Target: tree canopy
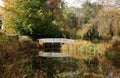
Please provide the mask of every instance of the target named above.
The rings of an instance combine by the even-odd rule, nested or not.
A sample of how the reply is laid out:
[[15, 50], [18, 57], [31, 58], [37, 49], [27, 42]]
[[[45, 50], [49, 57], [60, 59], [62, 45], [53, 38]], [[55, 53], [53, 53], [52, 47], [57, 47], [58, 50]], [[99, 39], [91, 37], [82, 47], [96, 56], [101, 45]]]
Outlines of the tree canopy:
[[[119, 18], [120, 20], [119, 16], [120, 10], [117, 3], [116, 2], [119, 2], [119, 0], [115, 0], [116, 6], [109, 5], [109, 2], [105, 3], [105, 1], [98, 1], [98, 3], [92, 3], [87, 0], [85, 3], [83, 3], [81, 8], [66, 7], [64, 2], [61, 1], [63, 0], [24, 0], [26, 1], [18, 0], [3, 0], [5, 4], [3, 5], [5, 5], [2, 9], [3, 24], [5, 27], [5, 32], [8, 33], [14, 33], [31, 36], [35, 38], [52, 37], [62, 37], [62, 35], [63, 31], [64, 31], [70, 34], [72, 33], [74, 35], [78, 34], [81, 38], [85, 37], [92, 38], [98, 37], [107, 38], [111, 38], [114, 36], [119, 36]], [[101, 3], [103, 2], [103, 6]]]
[[[5, 4], [5, 7], [3, 7], [3, 14], [2, 12], [3, 18], [3, 25], [4, 23], [6, 33], [15, 33], [28, 35], [39, 38], [42, 37], [59, 37], [61, 36], [61, 32], [58, 25], [54, 24], [53, 22], [56, 18], [57, 15], [60, 14], [60, 5], [61, 7], [60, 2], [61, 4], [60, 0], [36, 0], [32, 1], [30, 0], [26, 1], [18, 0], [13, 0], [7, 1], [9, 0], [3, 0]], [[54, 7], [55, 6], [57, 7]]]
[[[85, 32], [84, 35], [86, 33], [90, 35], [88, 36], [94, 36], [92, 35], [97, 34], [97, 38], [98, 36], [103, 38], [104, 39], [110, 39], [115, 36], [115, 37], [119, 37], [120, 35], [120, 21], [119, 23], [120, 19], [120, 9], [115, 7], [105, 7], [99, 11], [98, 15], [94, 18], [90, 19], [86, 27], [83, 28]], [[95, 36], [94, 37], [95, 39]]]

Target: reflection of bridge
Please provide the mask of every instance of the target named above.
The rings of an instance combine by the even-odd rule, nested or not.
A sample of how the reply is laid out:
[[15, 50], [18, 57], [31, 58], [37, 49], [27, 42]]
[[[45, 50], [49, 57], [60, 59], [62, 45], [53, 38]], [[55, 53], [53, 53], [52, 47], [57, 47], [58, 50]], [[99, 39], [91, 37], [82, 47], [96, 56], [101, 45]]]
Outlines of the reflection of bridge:
[[48, 52], [43, 52], [41, 55], [39, 52], [39, 56], [46, 57], [69, 57], [69, 55], [64, 53], [60, 53]]
[[60, 52], [61, 47], [63, 43], [65, 44], [69, 44], [74, 42], [75, 41], [71, 39], [61, 38], [44, 38], [42, 39], [37, 39], [39, 40], [39, 44], [43, 46], [43, 51], [45, 52], [40, 51], [39, 54], [39, 56], [44, 57], [69, 57], [69, 55], [62, 52]]

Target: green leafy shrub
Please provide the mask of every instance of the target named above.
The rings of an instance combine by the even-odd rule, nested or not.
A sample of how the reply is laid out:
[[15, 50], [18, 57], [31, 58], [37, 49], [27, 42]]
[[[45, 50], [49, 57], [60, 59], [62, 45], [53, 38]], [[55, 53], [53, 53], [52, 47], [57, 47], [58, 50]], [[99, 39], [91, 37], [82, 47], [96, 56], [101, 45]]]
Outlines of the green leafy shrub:
[[0, 44], [2, 44], [8, 41], [8, 37], [3, 33], [0, 33]]
[[41, 38], [58, 38], [62, 37], [62, 30], [61, 32], [60, 27], [52, 23], [39, 21], [41, 23], [37, 25], [35, 25], [32, 27], [31, 28], [31, 32], [28, 31], [23, 29], [24, 28], [18, 28], [17, 26], [16, 31], [17, 31], [21, 34], [23, 35], [27, 35], [32, 37], [33, 41], [34, 40]]
[[52, 23], [43, 22], [45, 23], [41, 23], [41, 25], [38, 25], [37, 27], [37, 25], [32, 28], [33, 32], [32, 32], [31, 36], [36, 39], [41, 38], [58, 38], [62, 37], [62, 31], [58, 28], [60, 27]]

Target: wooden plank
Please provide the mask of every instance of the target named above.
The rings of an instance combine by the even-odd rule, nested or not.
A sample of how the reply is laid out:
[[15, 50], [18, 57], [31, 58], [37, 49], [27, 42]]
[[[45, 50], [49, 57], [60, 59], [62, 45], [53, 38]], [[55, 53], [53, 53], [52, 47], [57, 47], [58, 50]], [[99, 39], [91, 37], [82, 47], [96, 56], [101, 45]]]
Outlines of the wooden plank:
[[44, 52], [40, 53], [39, 51], [39, 56], [44, 57], [68, 57], [70, 56], [64, 53], [60, 53], [50, 52]]
[[61, 38], [42, 38], [44, 39], [39, 39], [38, 38], [39, 42], [48, 43], [71, 43], [75, 41], [71, 39]]

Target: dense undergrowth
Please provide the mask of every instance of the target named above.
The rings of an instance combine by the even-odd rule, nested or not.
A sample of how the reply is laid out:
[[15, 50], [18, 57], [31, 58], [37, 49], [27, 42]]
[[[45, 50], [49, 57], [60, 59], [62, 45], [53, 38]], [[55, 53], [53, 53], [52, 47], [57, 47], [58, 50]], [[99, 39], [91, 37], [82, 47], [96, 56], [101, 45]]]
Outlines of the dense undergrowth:
[[[24, 41], [10, 40], [5, 36], [3, 35], [0, 40], [2, 40], [3, 37], [5, 41], [1, 41], [0, 46], [0, 78], [74, 78], [72, 77], [79, 78], [101, 78], [110, 77], [112, 72], [112, 77], [114, 76], [119, 77], [120, 69], [119, 70], [120, 60], [119, 62], [120, 56], [119, 58], [120, 46], [119, 48], [120, 41], [118, 40], [113, 41], [109, 43], [106, 44], [106, 43], [100, 44], [102, 43], [91, 43], [91, 42], [83, 44], [79, 44], [75, 50], [79, 57], [82, 57], [80, 58], [42, 58], [38, 57], [38, 53], [39, 51], [37, 42], [31, 41]], [[108, 44], [110, 45], [108, 46], [107, 44]], [[70, 48], [69, 50], [71, 50]], [[101, 52], [102, 51], [104, 52]]]
[[36, 48], [39, 48], [35, 45], [37, 45], [36, 42], [25, 42], [27, 41], [23, 42], [13, 41], [9, 41], [4, 44], [1, 44], [0, 55], [0, 78], [51, 78], [55, 77], [55, 75], [61, 72], [73, 71], [77, 69], [78, 68], [77, 63], [75, 59], [65, 58], [42, 58], [38, 57], [38, 55], [39, 49]]
[[112, 45], [111, 46], [107, 48], [106, 53], [107, 54], [105, 54], [107, 59], [113, 63], [111, 64], [117, 68], [120, 68], [120, 59], [119, 61], [120, 57], [120, 40], [115, 40], [111, 42]]

